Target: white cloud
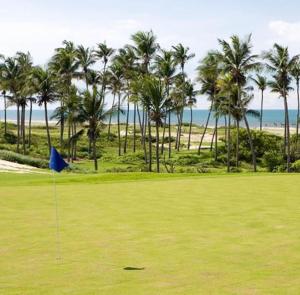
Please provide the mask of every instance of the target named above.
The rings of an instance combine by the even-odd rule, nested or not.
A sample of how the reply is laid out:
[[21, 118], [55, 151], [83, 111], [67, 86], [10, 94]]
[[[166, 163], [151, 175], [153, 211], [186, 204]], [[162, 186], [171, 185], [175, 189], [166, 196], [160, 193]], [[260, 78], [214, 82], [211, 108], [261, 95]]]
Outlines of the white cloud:
[[276, 21], [271, 21], [268, 26], [271, 31], [272, 32], [273, 32], [275, 36], [280, 38], [282, 41], [291, 42], [300, 42], [300, 33], [299, 35], [300, 29], [300, 22], [295, 22], [293, 23], [280, 20]]

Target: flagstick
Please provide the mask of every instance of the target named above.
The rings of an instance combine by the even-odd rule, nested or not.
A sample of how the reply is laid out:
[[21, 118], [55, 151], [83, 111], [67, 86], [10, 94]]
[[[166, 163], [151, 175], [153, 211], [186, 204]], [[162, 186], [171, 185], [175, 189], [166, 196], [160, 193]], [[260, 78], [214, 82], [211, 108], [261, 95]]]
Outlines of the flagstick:
[[61, 260], [61, 244], [60, 237], [59, 222], [58, 205], [58, 203], [56, 191], [56, 186], [55, 173], [53, 169], [53, 183], [54, 197], [55, 201], [56, 217], [56, 258], [57, 260]]

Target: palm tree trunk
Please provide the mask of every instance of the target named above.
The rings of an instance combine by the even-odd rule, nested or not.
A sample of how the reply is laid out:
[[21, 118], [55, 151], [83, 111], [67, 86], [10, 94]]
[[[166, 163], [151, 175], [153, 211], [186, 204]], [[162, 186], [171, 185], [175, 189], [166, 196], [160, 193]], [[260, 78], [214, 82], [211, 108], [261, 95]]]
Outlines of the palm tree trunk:
[[68, 123], [68, 162], [70, 162], [71, 154], [71, 148], [70, 150], [71, 146], [70, 140], [71, 136], [71, 121], [69, 118]]
[[255, 172], [257, 171], [256, 162], [256, 153], [254, 145], [252, 138], [250, 129], [249, 124], [245, 113], [244, 118], [244, 119], [248, 135], [251, 151], [252, 155], [253, 171]]
[[165, 138], [166, 126], [166, 122], [167, 118], [166, 116], [164, 117], [163, 130], [162, 141], [161, 150], [161, 154], [165, 153], [164, 152], [164, 144]]
[[26, 152], [26, 146], [25, 131], [25, 105], [26, 104], [22, 105], [22, 139], [23, 151], [24, 156]]
[[216, 115], [215, 130], [215, 161], [219, 160], [218, 159], [218, 118]]
[[50, 156], [51, 148], [51, 141], [49, 128], [48, 121], [47, 103], [45, 101], [44, 103], [45, 117], [45, 121], [47, 134], [48, 146], [49, 150], [49, 154]]
[[188, 145], [188, 150], [190, 150], [191, 136], [192, 127], [193, 119], [193, 111], [191, 106], [190, 109], [190, 123], [189, 130]]
[[[111, 128], [112, 114], [111, 112], [109, 118], [108, 133], [108, 138], [110, 138], [110, 134], [112, 134], [110, 132]], [[113, 107], [115, 103], [115, 98], [116, 94], [114, 92], [112, 106]]]
[[231, 116], [229, 113], [228, 117], [227, 134], [227, 172], [230, 172], [230, 162], [231, 150], [230, 152], [231, 146], [231, 141], [230, 143], [231, 139]]
[[176, 138], [175, 145], [175, 149], [178, 150], [178, 146], [180, 134], [179, 130], [180, 132], [180, 113], [177, 111], [176, 110], [177, 115], [176, 113], [177, 117], [177, 127]]
[[94, 167], [96, 172], [98, 169], [97, 155], [96, 152], [96, 133], [94, 129], [93, 132], [93, 151]]
[[143, 121], [142, 123], [140, 113], [139, 108], [137, 104], [137, 111], [140, 128], [141, 138], [141, 143], [143, 148], [144, 154], [145, 163], [146, 165], [148, 161], [147, 160], [147, 152], [145, 138], [145, 131], [143, 127]]
[[181, 137], [182, 126], [183, 122], [183, 117], [184, 107], [183, 105], [180, 115], [179, 120], [178, 135], [177, 147], [177, 151], [181, 150], [180, 149]]
[[7, 106], [6, 97], [4, 94], [4, 134], [7, 134]]
[[239, 166], [239, 120], [236, 120], [236, 132], [237, 130], [236, 139], [236, 168], [240, 167]]
[[171, 158], [171, 111], [169, 108], [168, 113], [168, 146], [169, 144], [168, 151], [168, 157]]
[[262, 131], [262, 126], [263, 112], [263, 104], [264, 96], [264, 92], [262, 89], [261, 94], [261, 105], [260, 120], [260, 131]]
[[286, 146], [287, 164], [287, 172], [290, 172], [290, 135], [289, 120], [288, 107], [287, 98], [285, 95], [284, 100], [284, 104], [286, 116]]
[[118, 96], [118, 107], [117, 120], [118, 136], [118, 155], [121, 156], [121, 142], [120, 127], [120, 106], [121, 94], [119, 91]]
[[210, 118], [212, 109], [212, 105], [211, 104], [209, 111], [209, 112], [205, 126], [203, 133], [201, 137], [201, 138], [198, 149], [198, 155], [200, 155], [200, 153], [202, 145], [204, 138], [204, 137], [206, 133]]
[[30, 149], [31, 143], [31, 131], [32, 115], [32, 101], [30, 98], [30, 106], [29, 121], [29, 126], [28, 141], [28, 146]]
[[63, 148], [64, 134], [64, 116], [63, 109], [64, 105], [62, 99], [61, 97], [61, 110], [60, 125], [60, 148], [62, 153]]
[[18, 102], [17, 103], [17, 153], [19, 153], [20, 135], [20, 106]]
[[128, 133], [129, 117], [129, 97], [128, 95], [127, 107], [126, 122], [125, 136], [124, 149], [124, 155], [127, 151], [127, 145]]
[[137, 105], [135, 101], [134, 106], [134, 111], [133, 126], [133, 151], [135, 154], [136, 150], [136, 113]]
[[157, 169], [157, 173], [161, 172], [160, 171], [160, 167], [159, 152], [159, 125], [157, 121], [156, 123], [156, 159]]
[[300, 110], [300, 106], [299, 89], [299, 78], [297, 81], [297, 111], [296, 128], [296, 149], [298, 145], [299, 129], [299, 122]]
[[227, 149], [227, 142], [228, 136], [227, 131], [228, 133], [227, 122], [227, 117], [225, 114], [224, 118], [225, 128], [225, 146]]
[[148, 136], [149, 152], [149, 172], [152, 172], [152, 144], [151, 127], [151, 122], [150, 113], [149, 113], [150, 111], [148, 110], [148, 115], [147, 113], [148, 120], [147, 118], [148, 124]]

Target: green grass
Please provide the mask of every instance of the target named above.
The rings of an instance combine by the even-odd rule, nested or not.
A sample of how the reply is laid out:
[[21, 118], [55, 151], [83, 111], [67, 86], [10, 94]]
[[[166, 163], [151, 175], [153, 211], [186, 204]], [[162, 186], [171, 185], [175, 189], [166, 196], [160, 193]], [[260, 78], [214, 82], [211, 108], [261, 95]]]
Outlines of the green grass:
[[[55, 212], [51, 174], [37, 175], [6, 174], [0, 174], [0, 205], [1, 209], [0, 228], [0, 294], [49, 294], [160, 295], [237, 294], [299, 294], [300, 276], [300, 208], [299, 187], [300, 175], [266, 174], [210, 175], [162, 175], [133, 173], [82, 175], [62, 174], [57, 176], [61, 233], [62, 261], [57, 263], [55, 249]], [[145, 268], [142, 270], [123, 270], [127, 267]]]

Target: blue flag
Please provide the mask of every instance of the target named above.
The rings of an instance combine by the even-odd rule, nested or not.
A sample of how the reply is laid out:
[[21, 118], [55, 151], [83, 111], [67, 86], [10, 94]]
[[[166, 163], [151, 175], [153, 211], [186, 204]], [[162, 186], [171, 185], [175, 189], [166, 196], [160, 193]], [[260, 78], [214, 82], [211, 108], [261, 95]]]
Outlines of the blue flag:
[[62, 170], [68, 166], [68, 165], [54, 147], [51, 147], [51, 153], [49, 163], [49, 168], [57, 172], [61, 172]]

